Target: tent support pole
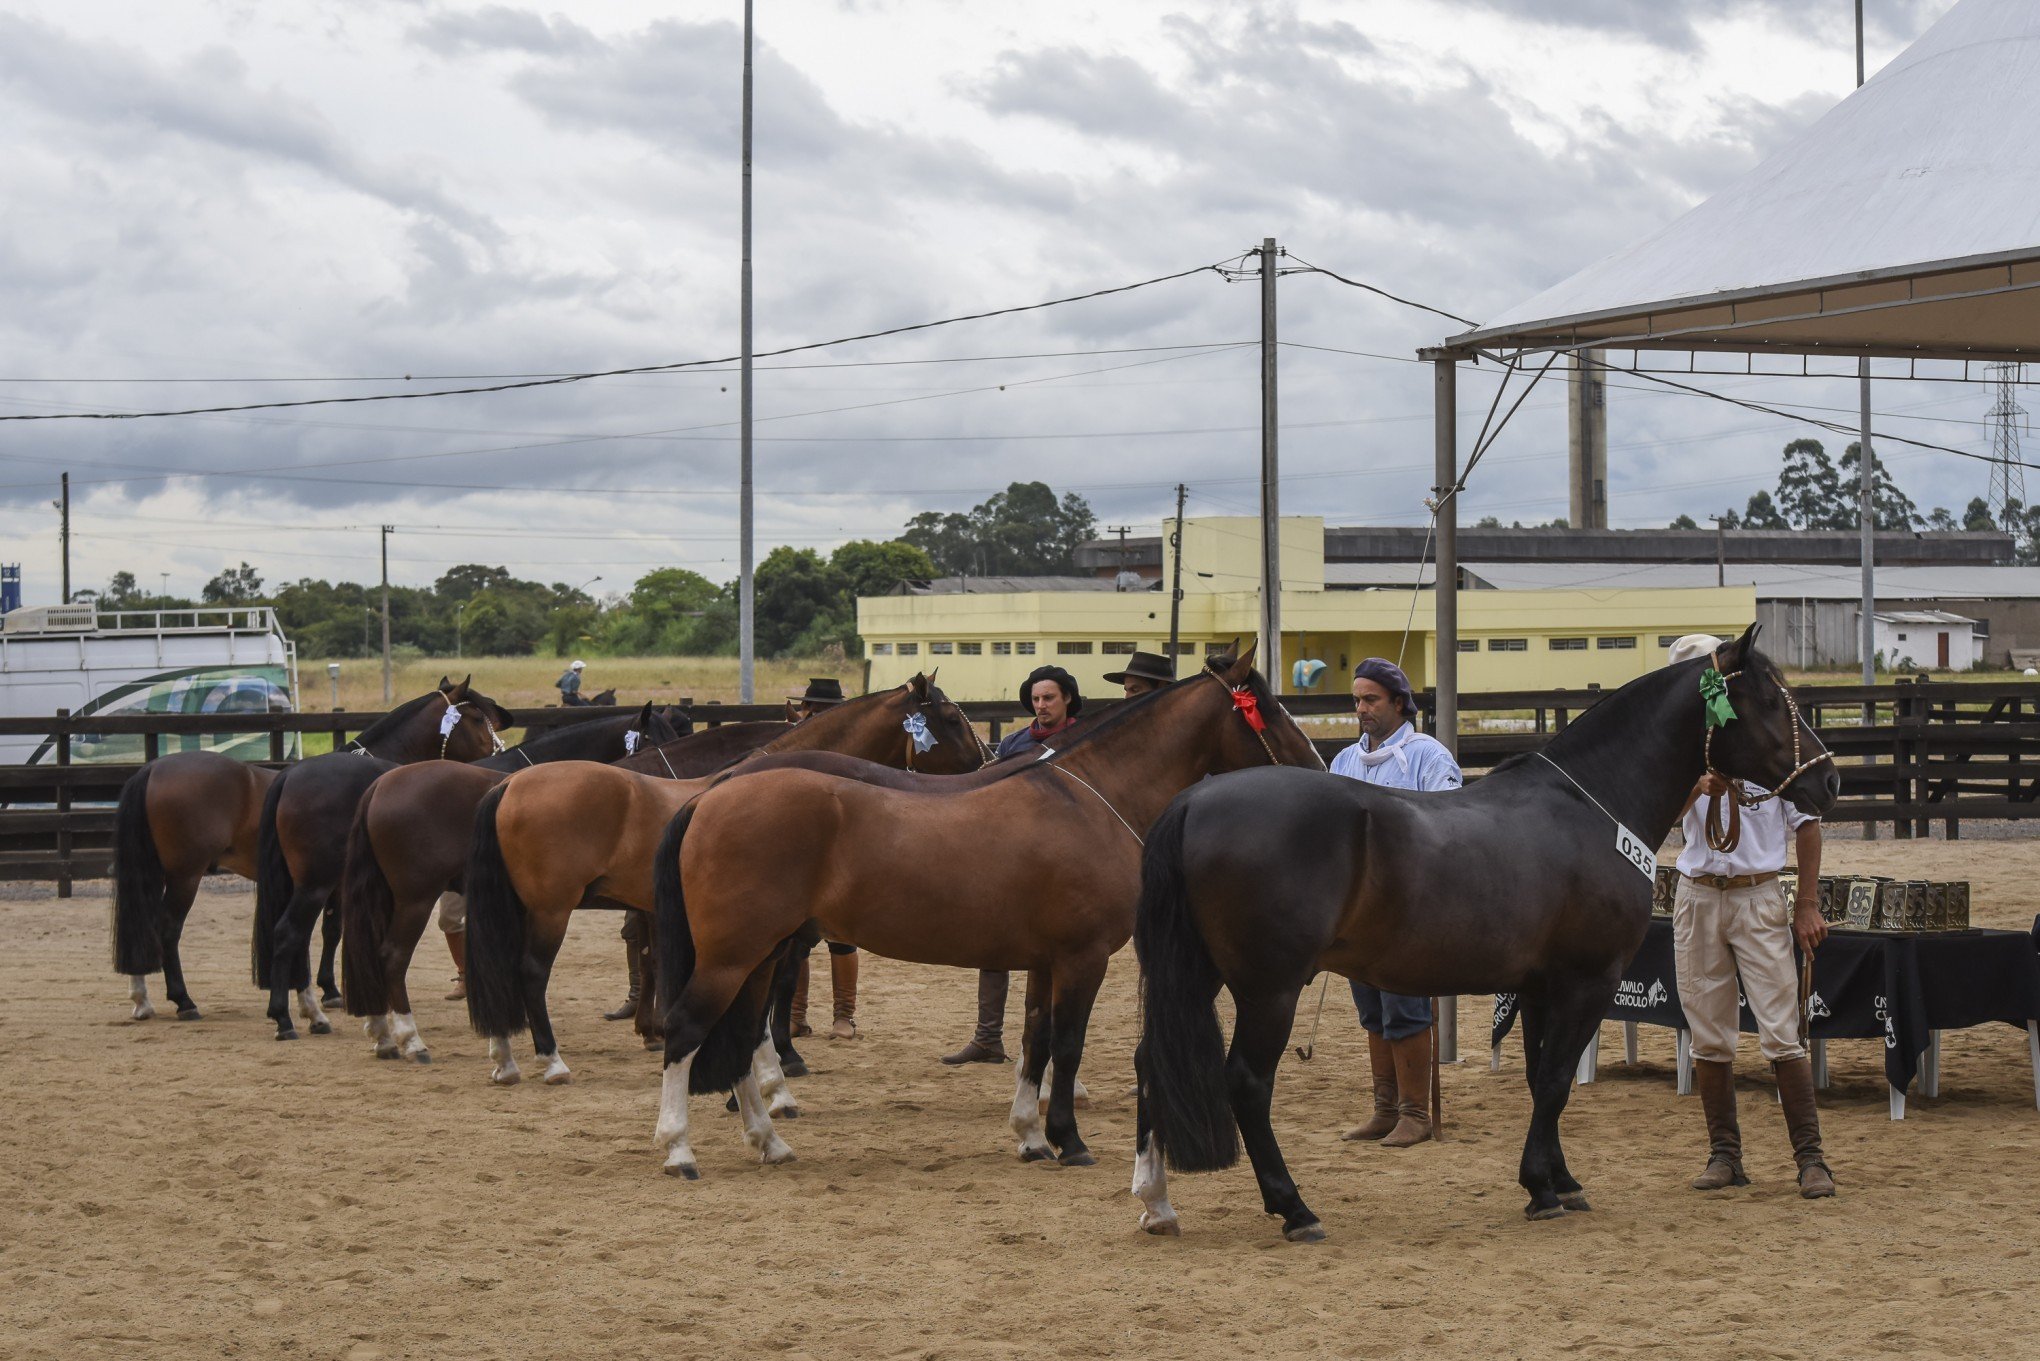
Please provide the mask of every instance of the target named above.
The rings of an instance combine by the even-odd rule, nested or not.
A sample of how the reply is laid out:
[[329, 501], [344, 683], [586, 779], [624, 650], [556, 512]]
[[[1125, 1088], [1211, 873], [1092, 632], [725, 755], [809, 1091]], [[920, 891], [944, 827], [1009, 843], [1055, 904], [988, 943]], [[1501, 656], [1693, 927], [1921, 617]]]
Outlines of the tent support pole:
[[[1456, 524], [1457, 515], [1456, 406], [1456, 358], [1444, 355], [1434, 356], [1435, 473], [1433, 495], [1436, 508], [1434, 602], [1434, 644], [1433, 681], [1436, 714], [1432, 735], [1457, 757], [1458, 630], [1457, 625], [1458, 598]], [[1458, 1063], [1456, 997], [1440, 997], [1435, 1002], [1440, 1063]]]

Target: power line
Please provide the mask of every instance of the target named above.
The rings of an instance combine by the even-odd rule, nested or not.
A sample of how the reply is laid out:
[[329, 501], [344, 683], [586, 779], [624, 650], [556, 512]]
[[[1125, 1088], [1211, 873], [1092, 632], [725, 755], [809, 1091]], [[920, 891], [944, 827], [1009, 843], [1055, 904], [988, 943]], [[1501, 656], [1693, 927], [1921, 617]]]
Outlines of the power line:
[[[713, 359], [638, 366], [422, 392], [403, 392], [308, 398], [285, 401], [137, 412], [91, 412], [0, 415], [0, 422], [91, 419], [98, 420], [132, 420], [312, 406], [425, 399], [461, 395], [475, 395], [570, 384], [599, 378], [656, 373], [735, 362], [742, 356], [721, 356]], [[766, 351], [753, 357], [775, 357], [936, 328], [966, 322], [1022, 313], [1128, 292], [1219, 269], [1217, 264], [1208, 264], [1132, 283], [1034, 303], [990, 310]]]
[[1314, 265], [1289, 251], [1290, 258], [1305, 266], [1307, 270], [1325, 275], [1347, 285], [1376, 295], [1401, 305], [1426, 312], [1461, 324], [1471, 328], [1479, 324], [1440, 308], [1398, 296], [1376, 286], [1348, 278], [1331, 270]]

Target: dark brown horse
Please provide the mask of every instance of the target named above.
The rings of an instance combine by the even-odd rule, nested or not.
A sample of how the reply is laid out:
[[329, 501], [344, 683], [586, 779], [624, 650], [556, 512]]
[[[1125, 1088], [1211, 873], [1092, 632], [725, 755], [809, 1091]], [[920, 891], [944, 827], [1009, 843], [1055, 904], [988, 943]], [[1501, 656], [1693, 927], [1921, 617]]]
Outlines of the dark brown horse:
[[[1164, 812], [1147, 839], [1136, 933], [1143, 998], [1134, 1194], [1142, 1200], [1141, 1226], [1153, 1234], [1179, 1233], [1163, 1167], [1190, 1172], [1232, 1165], [1244, 1141], [1267, 1209], [1293, 1242], [1323, 1238], [1322, 1226], [1297, 1193], [1269, 1124], [1272, 1089], [1303, 987], [1326, 970], [1410, 996], [1513, 992], [1521, 997], [1533, 1112], [1518, 1174], [1535, 1220], [1589, 1207], [1559, 1148], [1558, 1125], [1581, 1054], [1601, 1022], [1648, 924], [1654, 858], [1703, 770], [1706, 737], [1701, 680], [1708, 661], [1697, 659], [1644, 675], [1589, 709], [1538, 753], [1509, 761], [1464, 791], [1408, 792], [1300, 770], [1253, 770], [1189, 789]], [[1840, 782], [1773, 665], [1754, 649], [1754, 627], [1718, 653], [1735, 717], [1715, 732], [1710, 750], [1717, 769], [1778, 791], [1809, 814], [1833, 805]], [[1236, 1021], [1228, 1054], [1213, 1004], [1221, 985], [1232, 994]]]
[[[156, 1014], [148, 996], [147, 975], [161, 969], [167, 993], [181, 1020], [198, 1020], [201, 1014], [185, 983], [179, 947], [182, 931], [204, 875], [219, 870], [256, 878], [258, 825], [264, 797], [277, 772], [213, 751], [171, 753], [145, 765], [123, 786], [114, 821], [114, 899], [112, 937], [114, 969], [129, 978], [133, 1020], [148, 1020]], [[335, 997], [333, 963], [338, 935], [329, 929], [317, 977], [323, 992]]]
[[[521, 1077], [508, 1037], [528, 1026], [548, 1084], [570, 1080], [546, 1008], [546, 983], [573, 911], [586, 904], [650, 911], [654, 852], [672, 815], [721, 776], [668, 780], [575, 762], [522, 773], [489, 792], [477, 812], [473, 849], [465, 879], [469, 903], [467, 989], [473, 1029], [490, 1040], [494, 1082], [508, 1085]], [[975, 769], [984, 761], [984, 750], [960, 710], [923, 674], [907, 684], [832, 707], [792, 727], [756, 755], [795, 751], [834, 751], [942, 773]]]
[[313, 1034], [331, 1033], [330, 1023], [310, 992], [307, 947], [311, 927], [336, 888], [343, 868], [346, 837], [359, 798], [377, 776], [403, 764], [434, 759], [473, 761], [502, 750], [500, 731], [511, 724], [510, 713], [463, 679], [401, 705], [350, 743], [347, 749], [305, 761], [278, 775], [265, 797], [259, 829], [253, 968], [256, 985], [270, 991], [268, 1010], [280, 1041], [298, 1038], [289, 1011], [290, 992], [297, 989]]
[[[750, 1145], [768, 1163], [792, 1156], [773, 1128], [752, 1064], [773, 962], [783, 943], [812, 918], [829, 937], [894, 958], [975, 969], [1028, 971], [1027, 1026], [1011, 1121], [1022, 1159], [1092, 1163], [1077, 1129], [1072, 1099], [1091, 1007], [1111, 957], [1130, 937], [1138, 894], [1141, 835], [1176, 792], [1215, 772], [1273, 764], [1322, 769], [1311, 744], [1252, 671], [1251, 653], [1237, 660], [1213, 657], [1202, 672], [1131, 701], [1034, 761], [1007, 761], [979, 775], [900, 788], [898, 778], [867, 782], [806, 770], [767, 771], [719, 784], [674, 818], [657, 856], [657, 931], [667, 1054], [656, 1139], [669, 1174], [698, 1176], [687, 1134], [687, 1093], [735, 1089]], [[1044, 1136], [1038, 1091], [1052, 1054], [1054, 1073]]]
[[349, 836], [340, 894], [348, 1014], [364, 1017], [378, 1057], [431, 1061], [409, 1004], [407, 974], [415, 948], [438, 901], [442, 911], [459, 910], [459, 880], [467, 859], [476, 808], [485, 793], [516, 771], [563, 760], [628, 759], [657, 747], [680, 751], [685, 745], [666, 716], [647, 702], [638, 712], [564, 727], [472, 764], [437, 761], [397, 767], [378, 777], [359, 801]]

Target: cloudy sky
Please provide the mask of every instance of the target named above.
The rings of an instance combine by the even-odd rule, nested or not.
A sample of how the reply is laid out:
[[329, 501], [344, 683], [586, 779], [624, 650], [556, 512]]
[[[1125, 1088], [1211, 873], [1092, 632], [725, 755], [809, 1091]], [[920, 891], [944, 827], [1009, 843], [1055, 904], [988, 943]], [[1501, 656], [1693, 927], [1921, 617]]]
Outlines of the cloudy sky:
[[[1854, 78], [1849, 0], [1390, 0], [989, 5], [910, 0], [764, 0], [756, 55], [756, 326], [760, 351], [1086, 292], [1234, 259], [1269, 234], [1305, 261], [1480, 321], [1633, 240], [1729, 182], [1848, 93]], [[391, 392], [719, 357], [737, 350], [741, 4], [581, 0], [568, 10], [414, 0], [8, 0], [0, 6], [0, 413], [143, 410]], [[612, 592], [654, 565], [681, 563], [722, 579], [736, 571], [737, 378], [716, 366], [487, 395], [140, 421], [0, 423], [0, 521], [34, 604], [57, 598], [56, 474], [73, 475], [74, 586], [100, 586], [118, 568], [184, 593], [243, 558], [270, 579], [373, 577], [379, 523], [393, 523], [392, 577], [422, 583], [464, 560]], [[1195, 513], [1251, 513], [1258, 456], [1258, 287], [1205, 273], [1110, 298], [761, 361], [757, 388], [759, 547], [891, 536], [915, 510], [964, 508], [1016, 478], [1083, 492], [1106, 522], [1152, 532], [1182, 480]], [[1460, 328], [1311, 273], [1281, 282], [1284, 509], [1344, 523], [1419, 523], [1430, 471], [1429, 380], [1411, 352]], [[1632, 527], [1734, 505], [1774, 480], [1778, 448], [1801, 428], [1700, 399], [1624, 390], [1611, 394], [1611, 516]], [[1539, 390], [1484, 464], [1462, 513], [1539, 520], [1565, 513], [1562, 394]], [[1891, 429], [1983, 449], [1985, 393], [1958, 384], [1886, 384], [1879, 400]], [[1887, 457], [1924, 509], [1983, 492], [1979, 464], [1893, 449]], [[1869, 0], [1873, 72], [1948, 8], [1952, 0]], [[1771, 400], [1852, 408], [1852, 383], [1736, 378], [1718, 386]], [[1477, 375], [1460, 388], [1476, 422], [1493, 389]]]

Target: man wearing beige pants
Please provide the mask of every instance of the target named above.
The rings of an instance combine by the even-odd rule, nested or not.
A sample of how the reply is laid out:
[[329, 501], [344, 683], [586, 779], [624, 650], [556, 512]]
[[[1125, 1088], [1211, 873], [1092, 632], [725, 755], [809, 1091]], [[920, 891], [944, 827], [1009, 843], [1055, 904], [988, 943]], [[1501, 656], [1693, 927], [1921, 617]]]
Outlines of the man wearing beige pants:
[[[1758, 1028], [1760, 1052], [1773, 1066], [1795, 1156], [1800, 1194], [1807, 1199], [1832, 1196], [1836, 1190], [1822, 1150], [1810, 1056], [1798, 1039], [1800, 1005], [1793, 942], [1811, 954], [1828, 932], [1817, 908], [1821, 841], [1820, 822], [1775, 797], [1741, 811], [1739, 844], [1722, 852], [1707, 843], [1705, 798], [1732, 795], [1731, 783], [1709, 773], [1696, 785], [1681, 818], [1686, 843], [1677, 861], [1680, 878], [1673, 915], [1676, 974], [1681, 1003], [1692, 1035], [1692, 1053], [1710, 1142], [1709, 1164], [1691, 1186], [1702, 1191], [1745, 1185], [1732, 1067], [1738, 1036], [1738, 979]], [[1721, 641], [1708, 635], [1690, 635], [1675, 642], [1670, 657], [1674, 664], [1718, 649]], [[1795, 846], [1799, 875], [1796, 907], [1788, 906], [1779, 876], [1785, 865], [1788, 835]]]

